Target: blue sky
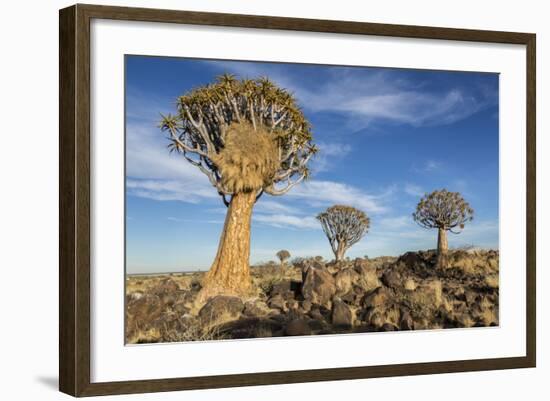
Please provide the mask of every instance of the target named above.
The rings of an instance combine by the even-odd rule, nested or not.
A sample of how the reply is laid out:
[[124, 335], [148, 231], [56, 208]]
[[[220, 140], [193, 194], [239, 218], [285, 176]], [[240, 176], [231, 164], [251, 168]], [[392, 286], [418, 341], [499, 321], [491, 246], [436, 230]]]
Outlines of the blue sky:
[[321, 151], [311, 163], [312, 177], [282, 196], [263, 195], [254, 208], [251, 244], [251, 263], [275, 259], [275, 252], [287, 248], [293, 256], [322, 256], [330, 260], [333, 255], [315, 215], [333, 204], [348, 204], [364, 210], [371, 218], [371, 228], [368, 234], [346, 253], [351, 258], [361, 256], [398, 255], [409, 250], [435, 248], [436, 232], [419, 227], [410, 217], [423, 193], [442, 188], [461, 192], [475, 210], [475, 218], [460, 235], [449, 234], [450, 247], [470, 245], [498, 249], [498, 74], [292, 64], [222, 61], [158, 57], [126, 56], [126, 226], [127, 272], [134, 273], [198, 270], [207, 270], [215, 255], [226, 209], [207, 177], [178, 154], [168, 154], [168, 141], [158, 128], [160, 113], [175, 112], [175, 99], [195, 87], [211, 82], [216, 76], [226, 72], [249, 78], [267, 76], [280, 86], [294, 93], [306, 116], [313, 125], [314, 141]]

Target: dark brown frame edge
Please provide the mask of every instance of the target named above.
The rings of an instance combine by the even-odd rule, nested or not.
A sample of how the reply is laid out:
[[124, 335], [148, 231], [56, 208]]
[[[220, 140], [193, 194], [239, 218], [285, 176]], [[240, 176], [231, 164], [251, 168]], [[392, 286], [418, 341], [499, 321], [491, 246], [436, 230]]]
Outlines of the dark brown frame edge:
[[[260, 385], [338, 380], [535, 367], [536, 365], [536, 204], [536, 34], [353, 22], [166, 10], [88, 5], [79, 4], [60, 10], [59, 17], [60, 96], [59, 111], [60, 136], [59, 207], [60, 229], [59, 304], [59, 391], [75, 396], [87, 396]], [[90, 383], [90, 116], [90, 22], [91, 18], [171, 23], [334, 33], [516, 44], [525, 45], [527, 49], [527, 184], [526, 335], [526, 356], [519, 357], [324, 369], [148, 380]]]

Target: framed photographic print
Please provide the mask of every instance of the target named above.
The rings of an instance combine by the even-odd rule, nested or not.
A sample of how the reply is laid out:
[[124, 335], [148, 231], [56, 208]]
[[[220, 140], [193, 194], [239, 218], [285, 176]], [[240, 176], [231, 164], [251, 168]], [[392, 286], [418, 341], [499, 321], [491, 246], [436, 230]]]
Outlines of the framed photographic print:
[[86, 396], [532, 367], [536, 366], [535, 264], [535, 34], [83, 5], [60, 10], [60, 391], [76, 396]]

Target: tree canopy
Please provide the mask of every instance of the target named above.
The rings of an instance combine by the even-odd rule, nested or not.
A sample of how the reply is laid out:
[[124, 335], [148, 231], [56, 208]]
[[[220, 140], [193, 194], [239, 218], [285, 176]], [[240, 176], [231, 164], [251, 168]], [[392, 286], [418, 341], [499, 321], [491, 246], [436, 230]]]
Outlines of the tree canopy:
[[370, 218], [362, 211], [350, 206], [338, 205], [334, 205], [318, 215], [317, 218], [321, 223], [323, 229], [329, 241], [337, 260], [341, 259], [349, 248], [356, 243], [367, 233], [370, 226]]
[[290, 252], [287, 250], [281, 250], [276, 253], [277, 258], [282, 262], [283, 262], [291, 257]]
[[317, 149], [312, 142], [311, 128], [292, 94], [276, 85], [267, 78], [249, 79], [240, 80], [229, 74], [223, 74], [214, 83], [199, 87], [177, 99], [177, 114], [163, 115], [160, 127], [168, 136], [170, 150], [181, 153], [187, 161], [201, 170], [209, 179], [227, 205], [227, 197], [237, 193], [255, 191], [258, 197], [264, 192], [274, 195], [281, 195], [310, 175], [307, 164]]
[[466, 222], [473, 220], [474, 211], [464, 199], [459, 192], [452, 192], [442, 189], [425, 195], [419, 202], [413, 215], [413, 219], [422, 227], [427, 228], [439, 228], [456, 233], [463, 229]]

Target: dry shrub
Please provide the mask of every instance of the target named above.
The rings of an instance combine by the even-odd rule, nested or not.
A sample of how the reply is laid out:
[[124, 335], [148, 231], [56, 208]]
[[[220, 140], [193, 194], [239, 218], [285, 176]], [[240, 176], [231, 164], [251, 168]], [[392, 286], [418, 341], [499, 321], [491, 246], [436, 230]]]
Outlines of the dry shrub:
[[172, 331], [166, 341], [177, 342], [204, 341], [209, 341], [225, 339], [227, 338], [227, 335], [221, 332], [218, 326], [203, 326], [196, 324], [189, 325], [185, 331]]
[[293, 266], [288, 266], [285, 270], [276, 265], [265, 265], [263, 266], [255, 266], [252, 270], [253, 283], [258, 290], [266, 294], [272, 290], [273, 286], [285, 280], [301, 280], [301, 271]]
[[449, 258], [449, 267], [460, 270], [467, 275], [486, 275], [492, 273], [498, 273], [499, 267], [499, 259], [498, 252], [490, 250], [472, 249], [467, 251], [461, 250], [456, 250], [450, 253]]
[[127, 343], [131, 344], [150, 343], [158, 342], [162, 337], [161, 331], [157, 327], [151, 328], [150, 327], [145, 329], [138, 329], [131, 332], [131, 334], [128, 334], [126, 339]]
[[416, 289], [417, 286], [415, 281], [411, 278], [407, 278], [404, 283], [404, 289], [412, 291]]
[[484, 281], [487, 287], [492, 288], [499, 288], [499, 278], [498, 274], [490, 274], [486, 276], [485, 275]]
[[256, 191], [272, 183], [274, 175], [280, 167], [278, 146], [275, 137], [262, 128], [255, 130], [250, 123], [234, 123], [228, 128], [225, 138], [225, 144], [220, 152], [210, 157], [220, 172], [222, 185], [226, 190], [234, 193]]

